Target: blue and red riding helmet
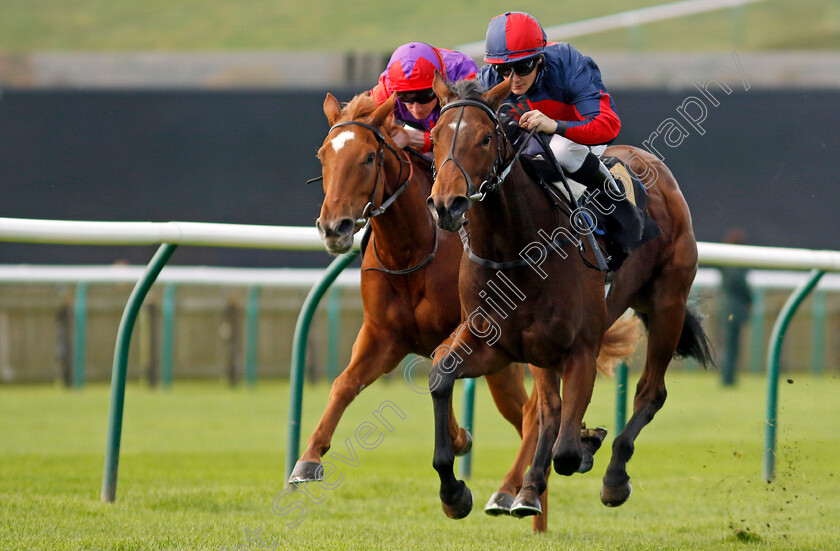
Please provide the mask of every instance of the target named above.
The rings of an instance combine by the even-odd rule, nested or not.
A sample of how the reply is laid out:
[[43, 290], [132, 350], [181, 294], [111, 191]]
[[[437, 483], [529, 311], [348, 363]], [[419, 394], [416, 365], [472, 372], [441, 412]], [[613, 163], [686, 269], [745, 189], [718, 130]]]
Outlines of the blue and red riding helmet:
[[542, 27], [531, 15], [521, 12], [507, 12], [493, 18], [489, 23], [486, 37], [484, 61], [489, 64], [498, 64], [518, 62], [543, 54], [547, 43], [546, 35]]

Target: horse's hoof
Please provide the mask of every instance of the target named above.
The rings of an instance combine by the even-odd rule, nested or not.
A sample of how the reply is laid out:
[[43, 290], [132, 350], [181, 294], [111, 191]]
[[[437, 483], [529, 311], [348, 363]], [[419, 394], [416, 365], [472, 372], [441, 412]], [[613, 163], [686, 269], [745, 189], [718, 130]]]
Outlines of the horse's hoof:
[[554, 469], [557, 474], [564, 476], [570, 476], [575, 473], [578, 472], [583, 462], [583, 456], [579, 453], [572, 452], [570, 453], [562, 453], [554, 457], [553, 462]]
[[594, 429], [583, 428], [581, 431], [581, 439], [584, 450], [593, 455], [597, 452], [608, 433], [604, 427], [599, 426]]
[[289, 483], [294, 485], [303, 484], [310, 482], [323, 480], [323, 474], [324, 470], [322, 464], [318, 462], [302, 461], [297, 461], [289, 479]]
[[580, 465], [577, 470], [577, 473], [587, 473], [593, 468], [594, 464], [594, 457], [590, 454], [585, 451], [582, 458]]
[[522, 518], [529, 516], [542, 515], [542, 510], [540, 501], [538, 496], [532, 495], [533, 492], [523, 494], [520, 490], [520, 492], [515, 499], [510, 509], [510, 515], [516, 518]]
[[628, 478], [623, 484], [612, 486], [608, 486], [605, 482], [602, 486], [600, 497], [603, 504], [608, 507], [617, 507], [625, 503], [632, 493], [632, 487]]
[[490, 498], [485, 506], [484, 511], [487, 514], [491, 516], [510, 515], [511, 507], [514, 501], [514, 496], [504, 492], [495, 492]]
[[458, 481], [460, 487], [455, 498], [451, 503], [447, 503], [442, 500], [441, 503], [444, 513], [451, 519], [462, 519], [470, 514], [473, 504], [473, 500], [472, 493], [463, 481]]
[[463, 456], [467, 454], [471, 451], [472, 443], [473, 445], [473, 440], [471, 434], [468, 430], [464, 429], [465, 435], [465, 443], [464, 448], [455, 453], [456, 456]]

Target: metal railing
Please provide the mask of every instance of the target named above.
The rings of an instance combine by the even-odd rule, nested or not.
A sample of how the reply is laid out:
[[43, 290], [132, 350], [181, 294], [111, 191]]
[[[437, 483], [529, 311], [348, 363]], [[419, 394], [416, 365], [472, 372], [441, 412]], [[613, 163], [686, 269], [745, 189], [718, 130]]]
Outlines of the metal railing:
[[[155, 223], [145, 222], [88, 222], [0, 218], [0, 240], [20, 242], [111, 245], [161, 245], [135, 287], [126, 307], [117, 337], [112, 377], [108, 440], [101, 498], [105, 502], [115, 501], [124, 399], [128, 346], [135, 319], [147, 292], [178, 245], [241, 247], [304, 250], [319, 250], [322, 246], [314, 228], [258, 226], [180, 222]], [[767, 360], [768, 388], [764, 472], [765, 480], [772, 481], [775, 475], [775, 453], [777, 397], [780, 350], [787, 325], [804, 298], [826, 272], [840, 272], [840, 252], [706, 243], [698, 243], [700, 260], [703, 265], [732, 266], [772, 269], [805, 269], [812, 270], [809, 278], [790, 296], [774, 328]], [[298, 455], [303, 363], [293, 359], [305, 357], [307, 320], [336, 276], [349, 262], [346, 256], [336, 259], [321, 280], [312, 290], [299, 318], [300, 333], [297, 337], [293, 354], [292, 387], [290, 402], [290, 435], [287, 450], [287, 473]], [[299, 435], [293, 443], [292, 434]]]

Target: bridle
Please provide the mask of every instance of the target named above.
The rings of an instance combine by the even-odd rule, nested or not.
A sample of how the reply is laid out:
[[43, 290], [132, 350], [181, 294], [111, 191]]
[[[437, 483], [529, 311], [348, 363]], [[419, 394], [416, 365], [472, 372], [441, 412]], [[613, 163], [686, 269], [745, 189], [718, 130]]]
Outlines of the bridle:
[[[328, 134], [337, 128], [350, 125], [359, 126], [367, 129], [373, 133], [379, 145], [377, 155], [378, 161], [373, 190], [370, 199], [363, 209], [361, 216], [354, 222], [358, 228], [367, 225], [370, 219], [383, 214], [391, 204], [393, 204], [410, 183], [413, 171], [413, 167], [409, 159], [404, 159], [393, 146], [388, 143], [378, 128], [362, 122], [350, 120], [338, 123], [331, 127]], [[387, 199], [383, 199], [379, 207], [372, 209], [380, 185], [380, 181], [384, 180], [383, 169], [385, 156], [384, 151], [385, 147], [396, 157], [400, 164], [400, 169], [398, 180], [400, 182], [403, 171], [403, 164], [408, 164], [408, 175], [405, 180], [401, 182], [397, 188]]]
[[[363, 239], [363, 248], [368, 239], [367, 235], [370, 234], [370, 244], [373, 249], [374, 256], [380, 267], [370, 267], [365, 270], [379, 271], [391, 275], [405, 275], [415, 272], [430, 263], [435, 257], [439, 245], [437, 228], [434, 226], [435, 238], [432, 252], [422, 261], [416, 265], [406, 269], [392, 270], [385, 268], [376, 250], [373, 235], [370, 231], [369, 223], [371, 219], [382, 214], [391, 206], [410, 183], [413, 173], [413, 165], [410, 159], [405, 158], [390, 144], [386, 140], [384, 136], [378, 128], [359, 121], [350, 120], [335, 124], [330, 129], [328, 134], [338, 127], [354, 125], [362, 127], [372, 132], [380, 146], [377, 153], [378, 161], [374, 187], [370, 199], [363, 209], [361, 217], [355, 221], [356, 227], [359, 228], [367, 226], [367, 233]], [[398, 181], [402, 178], [403, 164], [408, 164], [408, 176], [387, 199], [383, 199], [379, 207], [373, 210], [372, 206], [378, 192], [380, 181], [384, 179], [383, 172], [385, 147], [400, 161], [400, 169]], [[322, 177], [308, 180], [306, 184], [322, 179]]]
[[[441, 170], [449, 160], [454, 163], [466, 180], [468, 187], [467, 198], [472, 201], [483, 201], [488, 194], [496, 190], [506, 178], [526, 146], [531, 136], [535, 133], [536, 129], [531, 130], [509, 162], [503, 163], [503, 143], [509, 143], [499, 123], [497, 114], [487, 105], [480, 101], [469, 99], [461, 99], [446, 104], [441, 110], [441, 115], [448, 110], [459, 107], [461, 108], [454, 131], [452, 142], [447, 156], [441, 165]], [[455, 147], [465, 109], [469, 106], [476, 107], [485, 112], [493, 123], [497, 149], [495, 158], [489, 174], [479, 186], [475, 186], [466, 170], [454, 155]], [[436, 180], [437, 168], [433, 163], [432, 168], [432, 177]]]

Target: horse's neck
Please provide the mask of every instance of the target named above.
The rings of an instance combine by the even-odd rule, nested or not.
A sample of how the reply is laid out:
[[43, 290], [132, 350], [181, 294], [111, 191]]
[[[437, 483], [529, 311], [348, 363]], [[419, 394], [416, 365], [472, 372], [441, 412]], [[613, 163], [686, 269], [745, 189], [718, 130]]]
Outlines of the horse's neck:
[[[421, 168], [415, 165], [412, 180], [395, 202], [391, 204], [385, 212], [371, 220], [374, 242], [378, 256], [386, 267], [393, 269], [403, 269], [409, 267], [408, 263], [418, 258], [427, 256], [431, 251], [435, 227], [425, 204], [425, 198], [430, 194], [430, 185], [427, 178], [420, 174]], [[401, 183], [398, 169], [387, 173], [386, 197], [398, 189]], [[405, 168], [402, 176], [403, 182], [407, 174]]]

